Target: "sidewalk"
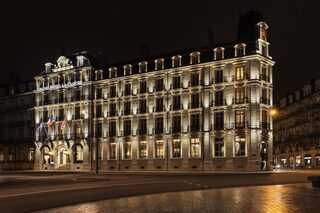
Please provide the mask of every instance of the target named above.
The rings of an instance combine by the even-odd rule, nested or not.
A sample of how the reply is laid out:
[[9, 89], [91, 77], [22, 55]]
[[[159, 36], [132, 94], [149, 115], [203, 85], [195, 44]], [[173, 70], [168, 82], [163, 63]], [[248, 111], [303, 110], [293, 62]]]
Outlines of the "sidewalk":
[[149, 212], [163, 213], [194, 212], [242, 212], [246, 213], [251, 212], [288, 212], [292, 213], [299, 212], [319, 212], [320, 206], [320, 190], [311, 188], [311, 184], [292, 184], [288, 185], [259, 186], [216, 189], [164, 193], [130, 197], [93, 202], [80, 204], [47, 210], [40, 212], [50, 212], [57, 213], [74, 212], [83, 213], [88, 212], [92, 213], [97, 212], [112, 212], [123, 213], [132, 212], [136, 213]]

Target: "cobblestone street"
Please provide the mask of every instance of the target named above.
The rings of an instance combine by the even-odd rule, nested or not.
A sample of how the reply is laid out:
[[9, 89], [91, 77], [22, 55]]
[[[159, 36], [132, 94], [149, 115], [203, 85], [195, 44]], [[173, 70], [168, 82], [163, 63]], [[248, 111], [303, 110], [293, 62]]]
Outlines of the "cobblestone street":
[[172, 213], [177, 212], [242, 212], [250, 213], [253, 212], [274, 212], [279, 213], [284, 212], [288, 212], [292, 213], [297, 212], [319, 212], [320, 206], [320, 189], [312, 189], [310, 184], [290, 184], [288, 185], [258, 186], [201, 190], [180, 192], [164, 193], [107, 200], [80, 204], [42, 211], [43, 212], [63, 213], [66, 212], [114, 212], [120, 213], [133, 212], [137, 213], [142, 212]]

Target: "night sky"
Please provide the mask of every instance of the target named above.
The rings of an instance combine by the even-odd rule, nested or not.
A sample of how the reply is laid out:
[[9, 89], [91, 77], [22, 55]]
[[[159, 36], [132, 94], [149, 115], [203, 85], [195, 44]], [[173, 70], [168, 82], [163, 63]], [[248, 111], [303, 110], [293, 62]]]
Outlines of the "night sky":
[[270, 52], [276, 63], [274, 70], [274, 94], [276, 98], [283, 97], [286, 93], [299, 89], [313, 78], [319, 76], [320, 46], [319, 40], [320, 36], [319, 24], [320, 18], [320, 7], [316, 1], [274, 0], [261, 0], [257, 1], [249, 0], [216, 0], [206, 1], [196, 0], [138, 1], [118, 0], [113, 2], [109, 1], [37, 1], [2, 1], [0, 17], [1, 21], [1, 45], [0, 50], [1, 84], [7, 83], [13, 78], [30, 79], [44, 70], [44, 62], [55, 62], [60, 53], [61, 47], [65, 46], [67, 54], [86, 50], [95, 55], [101, 52], [108, 56], [110, 63], [124, 61], [140, 57], [141, 43], [148, 43], [150, 56], [183, 49], [207, 45], [207, 29], [211, 26], [215, 32], [215, 43], [235, 40], [239, 16], [253, 8], [253, 4], [256, 9], [262, 12], [269, 27], [268, 39], [271, 44]]

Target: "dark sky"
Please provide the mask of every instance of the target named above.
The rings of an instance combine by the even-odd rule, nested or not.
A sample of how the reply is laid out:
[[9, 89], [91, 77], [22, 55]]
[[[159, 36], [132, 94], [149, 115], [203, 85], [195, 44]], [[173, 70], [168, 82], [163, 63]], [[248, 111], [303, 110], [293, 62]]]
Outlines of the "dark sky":
[[214, 30], [216, 42], [230, 41], [235, 40], [239, 15], [251, 10], [253, 5], [264, 14], [266, 21], [270, 28], [268, 38], [271, 45], [271, 54], [276, 63], [274, 70], [274, 91], [275, 97], [281, 97], [290, 92], [300, 88], [314, 77], [319, 76], [320, 46], [319, 40], [320, 36], [319, 24], [320, 18], [320, 7], [316, 1], [288, 0], [206, 0], [194, 0], [132, 1], [128, 0], [106, 1], [30, 1], [2, 1], [0, 16], [1, 20], [1, 42], [0, 51], [1, 83], [7, 83], [11, 76], [19, 75], [23, 79], [29, 79], [43, 71], [45, 62], [55, 62], [63, 44], [69, 54], [80, 51], [86, 50], [96, 55], [100, 50], [107, 55], [110, 63], [128, 60], [140, 57], [140, 43], [148, 43], [150, 50], [150, 55], [158, 54], [205, 45], [207, 44], [207, 29], [211, 26]]

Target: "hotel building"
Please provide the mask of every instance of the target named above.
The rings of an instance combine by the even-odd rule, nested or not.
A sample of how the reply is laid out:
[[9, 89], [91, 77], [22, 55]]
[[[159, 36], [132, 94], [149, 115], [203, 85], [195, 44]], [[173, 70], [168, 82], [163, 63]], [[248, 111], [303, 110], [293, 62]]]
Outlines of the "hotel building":
[[82, 170], [121, 171], [251, 171], [268, 170], [272, 161], [272, 120], [269, 112], [272, 106], [272, 68], [274, 64], [269, 53], [270, 44], [267, 39], [268, 26], [259, 12], [253, 10], [240, 17], [237, 39], [233, 42], [224, 43], [166, 54], [123, 63], [113, 64], [106, 67], [97, 67], [94, 59], [84, 52], [69, 56], [60, 56], [55, 64], [49, 63], [45, 64], [45, 71], [35, 78], [36, 84], [35, 97], [36, 101], [35, 112], [35, 169], [42, 170], [62, 169], [67, 170]]

